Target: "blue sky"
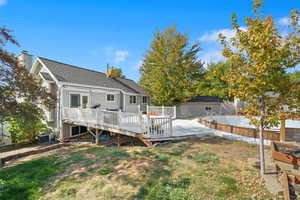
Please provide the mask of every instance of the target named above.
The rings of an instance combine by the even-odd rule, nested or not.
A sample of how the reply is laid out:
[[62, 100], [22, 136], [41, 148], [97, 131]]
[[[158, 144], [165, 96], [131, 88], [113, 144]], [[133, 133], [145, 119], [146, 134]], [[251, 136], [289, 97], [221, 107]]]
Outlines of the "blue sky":
[[[17, 54], [22, 48], [37, 56], [41, 56], [71, 64], [105, 72], [107, 63], [114, 66], [122, 68], [126, 76], [135, 80], [139, 79], [138, 68], [146, 51], [149, 47], [155, 31], [164, 29], [175, 23], [180, 31], [188, 34], [192, 42], [199, 40], [202, 50], [199, 56], [204, 62], [218, 61], [223, 59], [220, 53], [220, 48], [215, 39], [219, 32], [229, 36], [233, 34], [230, 26], [232, 13], [237, 13], [242, 26], [244, 17], [251, 15], [251, 0], [132, 0], [41, 0], [0, 0], [0, 24], [14, 30], [13, 34], [22, 46], [18, 48], [9, 46], [9, 50]], [[293, 8], [300, 9], [300, 0], [265, 0], [263, 9], [265, 14], [272, 14], [281, 29], [286, 23], [286, 17]]]

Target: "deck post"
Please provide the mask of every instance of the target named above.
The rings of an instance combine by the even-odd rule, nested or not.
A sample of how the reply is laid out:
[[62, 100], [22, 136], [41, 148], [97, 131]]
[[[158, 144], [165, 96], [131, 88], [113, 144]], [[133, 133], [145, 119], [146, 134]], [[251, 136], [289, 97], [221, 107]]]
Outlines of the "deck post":
[[147, 134], [151, 135], [150, 134], [150, 125], [151, 127], [150, 122], [150, 117], [151, 116], [147, 115]]
[[176, 104], [174, 107], [174, 117], [176, 120], [176, 113], [177, 115], [176, 110]]
[[165, 113], [164, 106], [162, 106], [162, 116], [165, 116]]
[[119, 127], [121, 127], [121, 119], [122, 115], [121, 117], [122, 113], [120, 109], [118, 112], [117, 118], [118, 126]]
[[99, 135], [99, 129], [96, 129], [96, 136], [95, 141], [98, 146], [99, 144], [99, 137], [100, 133]]
[[169, 120], [169, 126], [170, 132], [170, 136], [172, 136], [173, 132], [172, 121], [172, 117], [170, 117]]
[[281, 120], [280, 135], [280, 142], [285, 142], [286, 138], [286, 126], [284, 118], [283, 120]]
[[98, 108], [96, 108], [96, 125], [97, 127], [99, 123], [98, 122]]
[[117, 134], [117, 146], [120, 147], [120, 134]]
[[139, 111], [138, 118], [139, 127], [142, 129], [143, 125], [142, 127], [142, 113], [140, 112]]

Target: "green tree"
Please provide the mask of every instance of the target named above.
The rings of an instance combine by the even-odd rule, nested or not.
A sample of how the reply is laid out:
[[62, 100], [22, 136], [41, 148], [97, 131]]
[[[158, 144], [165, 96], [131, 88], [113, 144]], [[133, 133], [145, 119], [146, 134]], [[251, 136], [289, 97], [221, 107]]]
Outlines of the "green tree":
[[292, 81], [295, 82], [299, 82], [300, 80], [300, 71], [296, 71], [294, 72], [289, 74]]
[[114, 69], [116, 72], [116, 76], [118, 77], [125, 78], [125, 74], [124, 76], [123, 72], [121, 68], [114, 68]]
[[49, 108], [55, 106], [56, 99], [46, 88], [42, 87], [40, 82], [31, 74], [28, 71], [22, 63], [20, 63], [15, 55], [10, 53], [4, 49], [7, 44], [10, 43], [15, 45], [19, 45], [16, 40], [12, 37], [10, 33], [11, 31], [5, 28], [0, 27], [0, 113], [3, 118], [13, 115], [14, 116], [19, 115], [19, 116], [23, 115], [24, 109], [25, 109], [21, 103], [21, 100], [34, 103], [38, 106], [39, 105], [43, 105]]
[[204, 76], [204, 78], [199, 81], [199, 84], [197, 88], [197, 94], [213, 96], [217, 96], [227, 100], [231, 100], [232, 99], [229, 93], [229, 89], [228, 84], [224, 77], [228, 77], [227, 76], [229, 72], [229, 63], [225, 62], [220, 62], [216, 63], [213, 63], [209, 65], [205, 71]]
[[9, 118], [9, 131], [11, 134], [12, 142], [15, 143], [32, 143], [36, 142], [37, 136], [38, 134], [43, 133], [51, 131], [50, 130], [45, 123], [44, 124], [42, 120], [43, 118], [43, 111], [36, 107], [36, 105], [28, 102], [23, 102], [19, 104], [24, 108], [22, 115], [11, 115]]
[[41, 123], [43, 112], [39, 107], [43, 106], [50, 109], [54, 107], [57, 99], [45, 88], [41, 86], [41, 82], [31, 74], [28, 71], [22, 63], [18, 61], [17, 57], [13, 54], [5, 50], [6, 45], [10, 43], [15, 45], [19, 45], [15, 39], [10, 35], [11, 31], [0, 26], [0, 115], [1, 120], [9, 121], [16, 141], [33, 141], [36, 134], [46, 128]]
[[197, 84], [201, 77], [203, 72], [203, 65], [196, 56], [200, 49], [198, 42], [190, 46], [188, 36], [184, 34], [177, 32], [176, 26], [172, 26], [163, 31], [164, 32], [158, 31], [154, 34], [154, 39], [151, 44], [151, 49], [147, 51], [140, 70], [141, 75], [140, 84], [150, 96], [153, 103], [157, 105], [173, 105], [185, 101], [194, 95]]
[[247, 28], [242, 30], [237, 22], [237, 17], [233, 14], [232, 21], [232, 25], [237, 34], [230, 40], [226, 40], [224, 36], [220, 35], [221, 43], [224, 45], [223, 54], [228, 60], [230, 64], [229, 74], [226, 78], [230, 88], [230, 93], [234, 96], [246, 102], [247, 106], [244, 109], [246, 117], [259, 128], [260, 136], [260, 152], [261, 172], [265, 174], [264, 157], [264, 144], [263, 135], [264, 129], [273, 126], [278, 125], [282, 113], [288, 114], [292, 114], [295, 108], [299, 108], [299, 102], [297, 95], [298, 86], [290, 80], [287, 69], [293, 68], [300, 63], [300, 59], [299, 16], [298, 11], [292, 11], [290, 17], [290, 28], [288, 36], [281, 35], [276, 27], [272, 16], [262, 17], [259, 11], [261, 1], [255, 0], [253, 5], [255, 17], [247, 17], [245, 21]]

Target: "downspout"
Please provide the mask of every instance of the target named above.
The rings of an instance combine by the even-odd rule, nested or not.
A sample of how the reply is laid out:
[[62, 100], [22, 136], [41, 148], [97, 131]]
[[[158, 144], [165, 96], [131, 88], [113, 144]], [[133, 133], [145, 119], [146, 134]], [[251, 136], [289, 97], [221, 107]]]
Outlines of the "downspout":
[[63, 130], [62, 115], [62, 92], [64, 85], [61, 85], [59, 88], [59, 94], [58, 109], [58, 129], [60, 134], [58, 139], [61, 143], [63, 140]]
[[123, 97], [123, 112], [124, 112], [128, 111], [126, 109], [126, 96], [122, 91]]

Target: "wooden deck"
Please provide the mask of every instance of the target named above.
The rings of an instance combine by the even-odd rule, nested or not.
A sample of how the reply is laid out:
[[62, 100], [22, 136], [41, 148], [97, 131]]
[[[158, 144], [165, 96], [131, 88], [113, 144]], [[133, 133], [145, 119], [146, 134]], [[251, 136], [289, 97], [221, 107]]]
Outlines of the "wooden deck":
[[104, 130], [128, 136], [147, 139], [148, 141], [165, 140], [171, 140], [173, 133], [173, 123], [172, 125], [173, 120], [172, 116], [151, 116], [133, 113], [110, 111], [95, 109], [66, 108], [64, 108], [63, 111], [62, 119], [64, 123], [84, 126], [101, 130]]

